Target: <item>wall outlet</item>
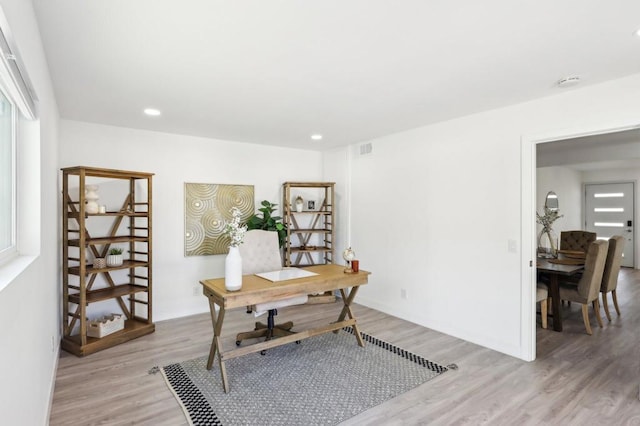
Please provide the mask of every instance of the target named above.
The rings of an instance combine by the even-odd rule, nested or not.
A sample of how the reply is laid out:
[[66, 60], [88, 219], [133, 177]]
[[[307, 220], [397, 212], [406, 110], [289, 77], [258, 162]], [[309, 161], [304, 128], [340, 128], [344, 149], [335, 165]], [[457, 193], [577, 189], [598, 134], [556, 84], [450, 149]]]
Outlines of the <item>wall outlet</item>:
[[201, 293], [200, 287], [196, 286], [197, 287], [193, 287], [193, 294], [194, 296], [198, 296], [202, 294], [202, 291]]
[[402, 299], [406, 300], [407, 298], [407, 290], [403, 288], [401, 288], [400, 293], [401, 300]]
[[517, 244], [516, 240], [510, 239], [508, 241], [508, 252], [513, 253], [517, 253]]
[[55, 352], [55, 336], [52, 335], [51, 338], [51, 351], [52, 353]]

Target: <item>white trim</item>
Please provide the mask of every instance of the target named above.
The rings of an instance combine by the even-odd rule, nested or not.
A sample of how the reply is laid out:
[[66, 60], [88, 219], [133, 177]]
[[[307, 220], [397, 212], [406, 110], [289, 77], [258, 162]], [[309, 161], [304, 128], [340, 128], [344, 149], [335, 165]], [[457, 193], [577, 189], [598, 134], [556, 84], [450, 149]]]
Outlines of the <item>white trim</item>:
[[31, 120], [35, 120], [38, 116], [37, 109], [37, 98], [34, 89], [16, 46], [13, 36], [4, 12], [0, 6], [0, 63], [2, 64], [0, 76], [5, 83], [11, 96], [24, 116]]
[[620, 121], [620, 122], [570, 130], [560, 130], [534, 135], [523, 135], [521, 139], [521, 250], [521, 326], [522, 360], [533, 361], [536, 357], [536, 312], [534, 308], [535, 299], [536, 269], [532, 266], [535, 261], [535, 219], [536, 169], [536, 144], [619, 132], [640, 129], [640, 123], [636, 122]]
[[521, 334], [521, 358], [526, 361], [533, 361], [536, 357], [536, 323], [534, 303], [535, 298], [533, 282], [535, 282], [535, 269], [532, 262], [535, 261], [535, 218], [536, 174], [536, 141], [524, 136], [521, 141]]
[[0, 266], [0, 292], [9, 285], [24, 271], [28, 268], [30, 264], [34, 262], [37, 256], [17, 256], [5, 264]]

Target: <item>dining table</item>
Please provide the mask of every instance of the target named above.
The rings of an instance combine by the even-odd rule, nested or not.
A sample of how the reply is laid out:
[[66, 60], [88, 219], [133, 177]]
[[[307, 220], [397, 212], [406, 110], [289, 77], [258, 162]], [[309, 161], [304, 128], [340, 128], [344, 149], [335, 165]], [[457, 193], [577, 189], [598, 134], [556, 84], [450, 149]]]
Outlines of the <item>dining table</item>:
[[584, 270], [584, 259], [560, 255], [558, 258], [544, 258], [540, 257], [536, 259], [536, 267], [538, 273], [548, 277], [549, 289], [549, 293], [552, 299], [552, 312], [553, 330], [558, 332], [562, 331], [562, 317], [560, 295], [559, 290], [561, 278], [569, 279], [577, 276], [580, 272]]

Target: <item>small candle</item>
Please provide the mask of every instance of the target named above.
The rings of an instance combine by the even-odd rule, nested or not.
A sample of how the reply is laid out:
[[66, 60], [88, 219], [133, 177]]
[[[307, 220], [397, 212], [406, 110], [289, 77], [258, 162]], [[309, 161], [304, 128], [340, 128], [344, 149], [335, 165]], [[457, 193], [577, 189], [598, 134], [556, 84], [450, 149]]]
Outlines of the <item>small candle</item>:
[[106, 207], [105, 205], [101, 205], [100, 207], [99, 205], [99, 213], [102, 214], [106, 213]]

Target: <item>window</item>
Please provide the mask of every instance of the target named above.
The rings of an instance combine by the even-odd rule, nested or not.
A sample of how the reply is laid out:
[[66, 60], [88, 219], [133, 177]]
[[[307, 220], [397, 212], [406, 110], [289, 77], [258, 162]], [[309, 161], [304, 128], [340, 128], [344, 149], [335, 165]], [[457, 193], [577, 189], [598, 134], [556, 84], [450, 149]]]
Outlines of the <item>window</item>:
[[16, 176], [15, 169], [16, 163], [15, 159], [16, 145], [15, 128], [16, 130], [16, 114], [14, 106], [5, 94], [4, 90], [0, 86], [0, 261], [12, 256], [15, 252], [16, 230]]
[[23, 163], [18, 162], [18, 154], [24, 147], [18, 131], [18, 120], [37, 120], [36, 101], [34, 90], [16, 47], [12, 34], [3, 12], [0, 7], [0, 264], [18, 253], [18, 240], [22, 248], [23, 242], [20, 235], [18, 235], [20, 212], [18, 207], [25, 203], [18, 198], [17, 189], [18, 179], [22, 179], [25, 174]]

